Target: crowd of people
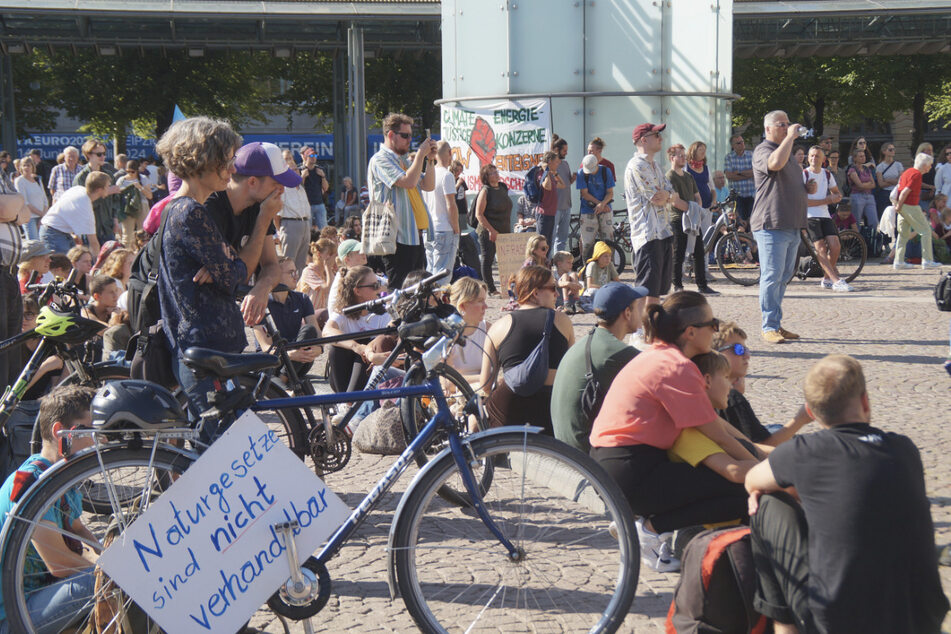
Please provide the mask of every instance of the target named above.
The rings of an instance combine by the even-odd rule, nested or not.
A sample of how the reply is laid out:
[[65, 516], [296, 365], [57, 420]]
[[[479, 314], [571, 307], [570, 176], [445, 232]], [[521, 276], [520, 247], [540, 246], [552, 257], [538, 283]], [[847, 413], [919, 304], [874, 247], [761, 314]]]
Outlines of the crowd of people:
[[[4, 299], [0, 339], [30, 328], [40, 310], [30, 285], [74, 268], [89, 303], [83, 314], [111, 328], [103, 339], [104, 354], [121, 360], [132, 331], [130, 280], [147, 268], [157, 280], [162, 331], [171, 350], [175, 377], [196, 412], [206, 408], [211, 379], [194, 374], [182, 356], [193, 345], [239, 354], [251, 344], [266, 349], [273, 343], [263, 323], [266, 311], [287, 341], [339, 335], [361, 335], [327, 346], [329, 386], [337, 392], [361, 390], [379, 370], [395, 343], [371, 332], [389, 326], [390, 316], [344, 310], [443, 270], [452, 278], [446, 299], [465, 321], [465, 340], [447, 360], [483, 397], [489, 425], [532, 424], [592, 457], [617, 481], [636, 516], [642, 560], [657, 571], [677, 571], [672, 532], [689, 527], [751, 522], [758, 581], [757, 610], [774, 620], [776, 631], [938, 631], [948, 606], [938, 579], [930, 514], [918, 452], [907, 438], [872, 427], [862, 366], [849, 356], [835, 355], [819, 361], [806, 376], [803, 405], [790, 420], [764, 426], [745, 396], [751, 355], [745, 331], [714, 315], [701, 240], [688, 240], [709, 223], [731, 188], [738, 193], [738, 218], [750, 226], [760, 251], [763, 340], [774, 344], [799, 337], [782, 327], [782, 298], [801, 230], [807, 228], [819, 254], [824, 288], [852, 290], [836, 273], [837, 228], [880, 227], [876, 188], [898, 189], [888, 207], [896, 213], [895, 268], [903, 268], [911, 229], [920, 234], [925, 267], [932, 267], [932, 232], [942, 242], [951, 236], [945, 188], [951, 189], [951, 168], [944, 162], [928, 190], [932, 156], [923, 148], [910, 169], [894, 164], [893, 145], [876, 167], [865, 162], [867, 144], [857, 145], [843, 176], [829, 138], [796, 156], [799, 127], [778, 110], [765, 116], [765, 139], [750, 153], [737, 135], [722, 170], [709, 170], [704, 142], [663, 147], [664, 125], [642, 123], [633, 129], [634, 153], [621, 176], [633, 244], [634, 285], [622, 283], [612, 263], [613, 207], [618, 178], [599, 138], [592, 139], [577, 171], [568, 167], [568, 143], [557, 137], [538, 170], [539, 203], [515, 205], [494, 164], [484, 165], [470, 210], [461, 164], [453, 161], [448, 143], [424, 139], [412, 152], [413, 120], [395, 113], [383, 121], [384, 143], [369, 161], [366, 197], [346, 182], [330, 223], [324, 197], [329, 182], [308, 147], [301, 152], [303, 163], [271, 143], [247, 143], [226, 123], [199, 116], [174, 123], [155, 146], [162, 162], [152, 182], [150, 160], [111, 167], [100, 142], [84, 143], [85, 166], [71, 147], [46, 179], [30, 157], [20, 158], [16, 184], [0, 178], [0, 290]], [[526, 245], [525, 262], [508, 284], [495, 285], [495, 240], [518, 228], [535, 230]], [[367, 229], [377, 203], [393, 212], [395, 244], [389, 252], [367, 256]], [[54, 431], [80, 417], [73, 409], [42, 412], [43, 458], [51, 463], [66, 456], [52, 441]], [[580, 192], [581, 268], [576, 268], [567, 240], [572, 185]], [[307, 373], [323, 350], [315, 345], [290, 353], [298, 373]], [[486, 315], [488, 297], [511, 293], [510, 308], [492, 323]], [[54, 388], [58, 368], [52, 366], [30, 385], [36, 398]], [[593, 312], [597, 325], [576, 342], [572, 314]], [[692, 254], [697, 291], [684, 290], [683, 265]], [[932, 191], [938, 224], [927, 225], [923, 192]], [[17, 366], [0, 363], [0, 384], [9, 384]], [[55, 392], [57, 399], [81, 401], [89, 395]], [[898, 515], [903, 521], [885, 524], [868, 518]], [[850, 183], [851, 211], [839, 183]], [[398, 380], [402, 371], [392, 367], [385, 379]], [[664, 152], [671, 164], [665, 172], [658, 163]], [[813, 421], [814, 434], [797, 433]], [[548, 363], [534, 364], [539, 348]]]

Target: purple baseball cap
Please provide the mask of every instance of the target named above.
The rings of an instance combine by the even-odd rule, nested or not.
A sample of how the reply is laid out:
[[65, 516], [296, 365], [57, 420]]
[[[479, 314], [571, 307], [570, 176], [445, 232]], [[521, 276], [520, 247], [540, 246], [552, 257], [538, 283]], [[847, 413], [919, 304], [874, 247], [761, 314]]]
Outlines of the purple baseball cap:
[[235, 154], [235, 172], [244, 176], [271, 177], [280, 184], [286, 187], [294, 188], [302, 184], [302, 177], [295, 171], [290, 169], [283, 157], [282, 150], [275, 144], [263, 142], [254, 142], [242, 146]]

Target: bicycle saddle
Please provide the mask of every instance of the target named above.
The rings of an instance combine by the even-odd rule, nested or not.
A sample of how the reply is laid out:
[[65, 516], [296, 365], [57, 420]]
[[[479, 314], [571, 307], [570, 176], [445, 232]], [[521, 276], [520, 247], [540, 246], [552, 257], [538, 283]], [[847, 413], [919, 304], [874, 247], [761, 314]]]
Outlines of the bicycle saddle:
[[202, 370], [221, 378], [230, 378], [276, 367], [280, 364], [280, 359], [276, 356], [262, 353], [250, 354], [229, 354], [210, 349], [197, 347], [189, 347], [184, 354], [184, 363], [193, 370]]

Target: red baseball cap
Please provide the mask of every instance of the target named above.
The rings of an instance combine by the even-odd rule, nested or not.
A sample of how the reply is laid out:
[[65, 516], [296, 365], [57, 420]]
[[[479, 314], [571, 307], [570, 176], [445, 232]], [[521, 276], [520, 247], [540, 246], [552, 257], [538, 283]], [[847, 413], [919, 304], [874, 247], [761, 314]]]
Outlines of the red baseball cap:
[[658, 133], [662, 131], [666, 128], [666, 124], [660, 124], [658, 125], [650, 123], [642, 123], [634, 128], [632, 135], [632, 140], [636, 143], [648, 134], [656, 132]]

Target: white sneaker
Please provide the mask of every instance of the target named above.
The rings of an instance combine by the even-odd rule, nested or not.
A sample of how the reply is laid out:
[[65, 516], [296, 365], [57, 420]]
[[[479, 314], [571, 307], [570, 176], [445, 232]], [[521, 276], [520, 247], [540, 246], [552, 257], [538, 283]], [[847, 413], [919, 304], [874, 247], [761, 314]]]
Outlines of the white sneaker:
[[825, 278], [821, 279], [820, 284], [819, 284], [821, 288], [830, 289], [834, 288], [833, 287], [833, 283], [828, 279]]
[[832, 290], [838, 292], [850, 292], [854, 290], [845, 280], [840, 279], [831, 285]]
[[630, 335], [630, 344], [638, 350], [641, 351], [645, 351], [650, 349], [651, 345], [646, 342], [643, 331], [639, 330], [634, 333]]
[[943, 265], [941, 263], [933, 261], [929, 261], [923, 260], [921, 264], [921, 269], [929, 269], [942, 268]]
[[640, 546], [641, 558], [645, 565], [658, 572], [679, 572], [681, 564], [680, 560], [673, 557], [671, 543], [673, 536], [672, 532], [658, 534], [645, 529], [643, 519], [638, 519], [636, 524]]
[[914, 268], [914, 265], [906, 262], [901, 262], [899, 263], [897, 262], [892, 265], [895, 270], [910, 269]]

